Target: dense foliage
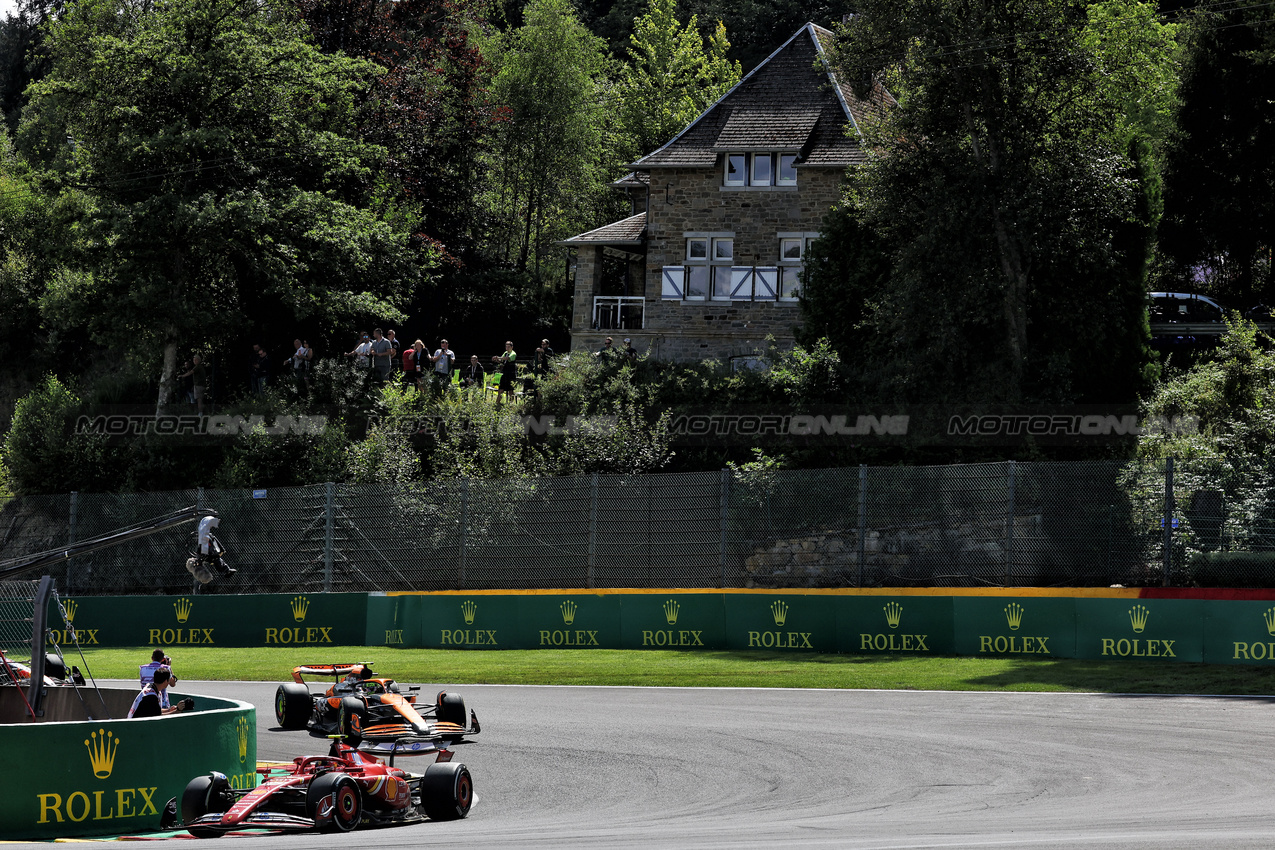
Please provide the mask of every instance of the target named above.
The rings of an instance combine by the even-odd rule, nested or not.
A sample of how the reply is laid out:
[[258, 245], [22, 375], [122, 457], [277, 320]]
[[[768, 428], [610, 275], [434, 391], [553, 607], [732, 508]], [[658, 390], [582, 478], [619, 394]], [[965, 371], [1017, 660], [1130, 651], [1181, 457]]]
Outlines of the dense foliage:
[[[537, 0], [496, 3], [473, 0], [22, 0], [0, 30], [0, 323], [0, 414], [12, 414], [0, 491], [269, 485], [331, 480], [403, 482], [454, 475], [488, 477], [721, 468], [764, 479], [776, 467], [888, 460], [858, 447], [754, 455], [747, 446], [682, 446], [668, 434], [671, 408], [900, 402], [1149, 402], [1154, 413], [1171, 409], [1168, 399], [1219, 400], [1211, 420], [1237, 422], [1236, 409], [1267, 409], [1259, 391], [1236, 394], [1238, 364], [1263, 362], [1261, 336], [1233, 339], [1197, 367], [1156, 382], [1159, 364], [1147, 345], [1146, 291], [1179, 288], [1225, 296], [1242, 307], [1272, 302], [1272, 101], [1275, 29], [1257, 10], [1211, 6], [1167, 16], [1143, 0], [1016, 0], [995, 7], [961, 0], [741, 3], [712, 0]], [[847, 174], [845, 194], [806, 257], [801, 348], [767, 358], [763, 371], [733, 371], [721, 364], [619, 363], [572, 353], [510, 405], [478, 394], [440, 399], [376, 385], [344, 356], [354, 331], [395, 325], [403, 342], [449, 337], [487, 358], [509, 337], [568, 347], [569, 257], [558, 241], [629, 214], [628, 201], [608, 187], [637, 158], [664, 143], [809, 20], [836, 29], [835, 71], [861, 93], [884, 82], [898, 106], [857, 128], [871, 161]], [[69, 422], [125, 403], [185, 412], [181, 360], [207, 352], [222, 414], [261, 416], [264, 427], [207, 445], [153, 436], [121, 441], [72, 436]], [[1266, 464], [1257, 420], [1214, 444], [1236, 464]], [[248, 345], [261, 342], [272, 360], [266, 393], [248, 391]], [[275, 417], [321, 415], [329, 425], [314, 433], [268, 434]], [[287, 363], [297, 336], [317, 353], [305, 382], [295, 385]], [[442, 425], [426, 433], [390, 425], [423, 415]], [[529, 432], [523, 416], [548, 416], [567, 428]], [[1164, 452], [1204, 452], [1191, 442], [1164, 444]]]

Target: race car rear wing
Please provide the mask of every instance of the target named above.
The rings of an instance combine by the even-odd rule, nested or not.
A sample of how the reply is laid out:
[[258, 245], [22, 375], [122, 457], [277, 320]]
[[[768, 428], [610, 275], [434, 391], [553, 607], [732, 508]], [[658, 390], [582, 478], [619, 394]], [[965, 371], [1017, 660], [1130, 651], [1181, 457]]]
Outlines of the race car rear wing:
[[295, 682], [304, 684], [303, 675], [315, 675], [340, 679], [356, 672], [361, 672], [370, 668], [370, 663], [365, 662], [361, 663], [327, 664], [302, 665], [294, 668], [292, 675]]

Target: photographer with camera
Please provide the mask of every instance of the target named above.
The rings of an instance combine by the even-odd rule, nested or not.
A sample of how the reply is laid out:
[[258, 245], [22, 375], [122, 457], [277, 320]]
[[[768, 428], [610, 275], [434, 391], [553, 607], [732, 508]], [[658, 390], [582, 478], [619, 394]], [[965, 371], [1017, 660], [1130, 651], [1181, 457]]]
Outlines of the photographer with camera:
[[193, 699], [188, 697], [182, 700], [176, 705], [170, 705], [167, 691], [170, 684], [176, 681], [168, 667], [160, 666], [154, 673], [152, 683], [143, 687], [135, 699], [128, 713], [129, 718], [155, 717], [192, 710], [194, 705]]

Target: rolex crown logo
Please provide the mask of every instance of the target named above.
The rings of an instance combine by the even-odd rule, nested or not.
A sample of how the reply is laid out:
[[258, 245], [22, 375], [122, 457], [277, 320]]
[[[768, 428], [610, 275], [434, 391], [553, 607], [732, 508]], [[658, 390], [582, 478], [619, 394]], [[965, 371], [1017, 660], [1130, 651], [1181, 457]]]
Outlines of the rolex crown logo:
[[119, 745], [119, 739], [103, 729], [100, 729], [96, 732], [91, 734], [90, 740], [85, 740], [85, 745], [89, 753], [90, 763], [95, 777], [102, 779], [108, 778], [112, 772], [115, 758]]
[[237, 738], [239, 757], [241, 762], [245, 761], [247, 757], [248, 747], [248, 720], [244, 717], [240, 717], [237, 723]]
[[1266, 610], [1263, 616], [1268, 630], [1268, 634], [1275, 636], [1275, 607]]
[[173, 605], [178, 623], [183, 623], [187, 622], [194, 604], [189, 598], [181, 597]]
[[572, 625], [578, 608], [577, 604], [570, 600], [566, 600], [560, 606], [564, 624], [567, 625]]
[[903, 607], [897, 602], [891, 601], [885, 605], [883, 609], [886, 617], [888, 626], [892, 629], [896, 629], [900, 624]]
[[675, 625], [677, 621], [680, 608], [679, 604], [676, 600], [670, 599], [663, 604], [663, 610], [666, 620], [669, 625]]
[[73, 622], [78, 609], [78, 604], [73, 600], [67, 600], [63, 607], [65, 614], [65, 618], [68, 623]]
[[300, 622], [304, 621], [309, 607], [309, 600], [304, 596], [297, 596], [292, 599], [290, 605], [291, 611], [295, 621]]
[[466, 600], [461, 604], [461, 609], [464, 620], [467, 625], [472, 625], [476, 616], [477, 604], [470, 600]]
[[785, 625], [787, 614], [790, 606], [782, 600], [775, 600], [770, 607], [774, 622], [776, 626], [781, 626]]
[[1015, 631], [1020, 628], [1024, 612], [1024, 608], [1017, 603], [1011, 603], [1004, 609], [1006, 614], [1008, 626], [1010, 630]]
[[1149, 609], [1142, 605], [1135, 605], [1130, 609], [1129, 614], [1133, 632], [1140, 633], [1144, 632], [1149, 615]]

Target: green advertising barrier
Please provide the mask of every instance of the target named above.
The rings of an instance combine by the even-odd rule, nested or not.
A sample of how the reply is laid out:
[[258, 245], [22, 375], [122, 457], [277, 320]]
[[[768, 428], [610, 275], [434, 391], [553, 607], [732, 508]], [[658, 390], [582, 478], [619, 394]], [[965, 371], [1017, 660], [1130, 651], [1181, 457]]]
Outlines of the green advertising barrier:
[[1075, 599], [1076, 622], [1075, 657], [1090, 659], [1121, 659], [1181, 661], [1199, 662], [1204, 660], [1204, 601], [1197, 600], [1145, 599]]
[[79, 836], [135, 833], [156, 830], [167, 799], [180, 796], [190, 779], [213, 770], [226, 774], [235, 788], [254, 787], [256, 779], [256, 710], [247, 703], [195, 695], [197, 710], [157, 718], [4, 725], [2, 733], [9, 764], [0, 776], [0, 838], [51, 840]]
[[953, 600], [954, 651], [960, 655], [980, 655], [1050, 657], [1076, 657], [1076, 599], [1063, 597], [955, 596]]
[[722, 593], [706, 593], [696, 594], [671, 592], [666, 593], [634, 594], [621, 597], [620, 624], [620, 647], [627, 649], [665, 649], [710, 650], [723, 649], [727, 647]]
[[532, 648], [519, 625], [519, 607], [523, 597], [512, 595], [466, 594], [440, 594], [424, 598], [421, 608], [421, 645], [432, 648], [495, 649], [519, 649]]
[[557, 649], [617, 648], [621, 646], [621, 596], [612, 594], [593, 594], [586, 591], [574, 594], [528, 595], [521, 597], [519, 625], [526, 648]]
[[1209, 663], [1263, 665], [1275, 664], [1275, 600], [1253, 601], [1207, 600], [1202, 602], [1204, 625], [1204, 660]]
[[[72, 597], [61, 600], [84, 648], [151, 646], [170, 648], [189, 646], [295, 646], [360, 645], [366, 638], [367, 593], [308, 594], [148, 596], [99, 597]], [[49, 616], [53, 639], [67, 652], [74, 644], [60, 614], [52, 604]]]
[[950, 654], [955, 652], [953, 640], [953, 603], [949, 596], [847, 596], [836, 598], [837, 649], [846, 653], [893, 653]]
[[373, 593], [368, 596], [367, 608], [365, 646], [388, 646], [402, 648], [425, 647], [422, 629], [425, 619], [422, 613], [427, 597], [419, 595], [400, 595], [388, 596], [382, 593]]
[[833, 652], [837, 650], [837, 631], [835, 621], [835, 598], [828, 595], [772, 593], [755, 594], [727, 594], [723, 597], [727, 648], [734, 650], [757, 650]]

